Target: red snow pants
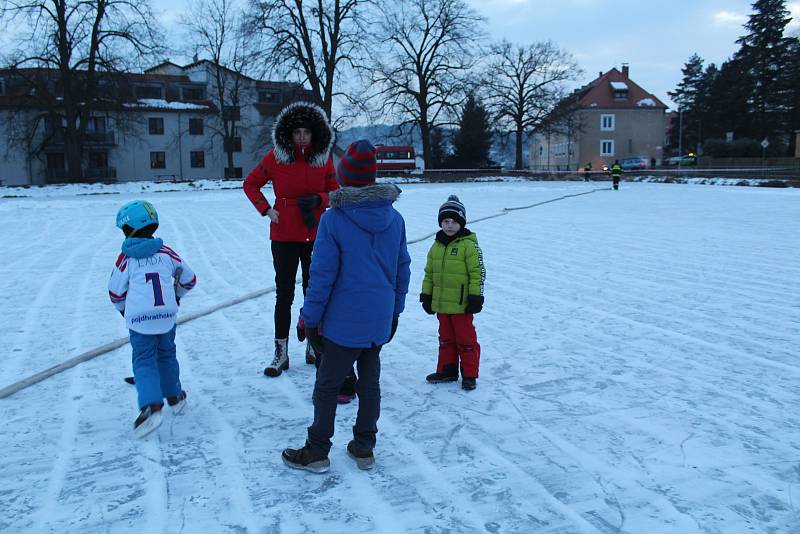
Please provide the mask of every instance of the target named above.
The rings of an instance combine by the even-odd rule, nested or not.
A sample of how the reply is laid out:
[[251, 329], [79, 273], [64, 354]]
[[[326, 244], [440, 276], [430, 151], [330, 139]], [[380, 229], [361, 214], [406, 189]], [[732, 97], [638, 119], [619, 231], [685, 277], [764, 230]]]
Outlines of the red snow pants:
[[437, 317], [439, 321], [439, 350], [437, 368], [437, 372], [442, 373], [445, 365], [460, 364], [462, 377], [478, 378], [479, 372], [480, 346], [478, 342], [472, 314], [446, 314], [438, 313]]

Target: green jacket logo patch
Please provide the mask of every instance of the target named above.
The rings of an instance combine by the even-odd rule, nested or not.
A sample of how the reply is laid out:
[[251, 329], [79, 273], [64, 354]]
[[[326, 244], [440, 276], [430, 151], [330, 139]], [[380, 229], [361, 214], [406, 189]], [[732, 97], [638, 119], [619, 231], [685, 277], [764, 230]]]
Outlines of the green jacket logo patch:
[[452, 256], [457, 256], [458, 252], [458, 248], [452, 248], [450, 254]]

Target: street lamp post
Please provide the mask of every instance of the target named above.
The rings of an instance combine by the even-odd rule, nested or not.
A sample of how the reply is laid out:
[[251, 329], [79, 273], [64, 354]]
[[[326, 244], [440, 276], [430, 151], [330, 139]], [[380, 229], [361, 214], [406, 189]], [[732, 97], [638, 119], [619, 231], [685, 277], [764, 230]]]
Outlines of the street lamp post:
[[678, 165], [678, 169], [682, 168], [681, 167], [682, 159], [682, 132], [683, 134], [682, 127], [682, 105], [679, 109], [679, 144]]

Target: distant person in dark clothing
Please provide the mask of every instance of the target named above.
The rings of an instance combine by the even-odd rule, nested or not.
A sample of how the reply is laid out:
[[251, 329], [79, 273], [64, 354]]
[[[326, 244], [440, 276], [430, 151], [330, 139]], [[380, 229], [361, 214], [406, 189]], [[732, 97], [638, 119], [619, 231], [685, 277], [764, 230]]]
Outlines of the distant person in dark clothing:
[[623, 172], [622, 168], [619, 163], [619, 160], [615, 160], [614, 164], [611, 167], [609, 171], [611, 175], [612, 179], [613, 189], [618, 191], [620, 179]]

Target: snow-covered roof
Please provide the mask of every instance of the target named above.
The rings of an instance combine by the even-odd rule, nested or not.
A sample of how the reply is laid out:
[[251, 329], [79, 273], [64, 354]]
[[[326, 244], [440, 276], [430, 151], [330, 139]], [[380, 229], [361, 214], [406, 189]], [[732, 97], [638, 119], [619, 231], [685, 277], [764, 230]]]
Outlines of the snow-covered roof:
[[626, 83], [617, 81], [611, 81], [610, 83], [611, 87], [615, 90], [628, 90], [628, 87]]
[[124, 106], [130, 108], [152, 108], [176, 110], [209, 110], [210, 106], [202, 104], [197, 104], [177, 101], [171, 102], [161, 99], [138, 99], [137, 101], [124, 103]]
[[638, 101], [636, 105], [643, 107], [654, 107], [657, 105], [655, 101], [651, 98], [645, 98]]

